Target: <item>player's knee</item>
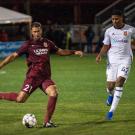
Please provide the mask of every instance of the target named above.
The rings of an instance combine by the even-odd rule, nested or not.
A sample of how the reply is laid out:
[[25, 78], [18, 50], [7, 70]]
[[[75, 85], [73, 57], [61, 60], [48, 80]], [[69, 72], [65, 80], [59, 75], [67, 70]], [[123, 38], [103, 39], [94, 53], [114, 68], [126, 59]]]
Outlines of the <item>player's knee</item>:
[[107, 90], [107, 92], [113, 91], [114, 89], [114, 87], [108, 87]]
[[19, 103], [24, 103], [27, 99], [29, 96], [30, 95], [25, 92], [21, 91], [20, 91], [16, 99], [16, 102]]
[[123, 87], [124, 83], [126, 79], [123, 77], [119, 77], [116, 82], [116, 87]]
[[57, 89], [54, 89], [50, 92], [50, 96], [57, 97], [58, 95]]
[[49, 96], [57, 97], [58, 95], [57, 87], [56, 86], [52, 86], [52, 89], [50, 89]]
[[57, 97], [58, 95], [58, 93], [56, 85], [53, 85], [49, 86], [46, 90], [46, 94], [49, 96]]
[[19, 103], [24, 103], [26, 100], [20, 97], [17, 97], [16, 102]]
[[110, 91], [114, 90], [115, 86], [115, 83], [108, 83], [107, 88], [108, 91]]

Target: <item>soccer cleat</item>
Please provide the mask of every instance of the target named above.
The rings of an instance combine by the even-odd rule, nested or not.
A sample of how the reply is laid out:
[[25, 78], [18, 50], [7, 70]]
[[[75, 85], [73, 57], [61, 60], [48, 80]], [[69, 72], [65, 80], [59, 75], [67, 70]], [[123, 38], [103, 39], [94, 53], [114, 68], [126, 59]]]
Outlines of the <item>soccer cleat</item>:
[[108, 120], [112, 120], [113, 114], [113, 112], [108, 112], [106, 118]]
[[51, 122], [46, 122], [48, 123], [44, 123], [43, 126], [43, 127], [48, 128], [53, 128], [58, 127], [56, 125]]
[[106, 102], [107, 106], [110, 106], [111, 105], [113, 100], [113, 96], [111, 95], [109, 95]]

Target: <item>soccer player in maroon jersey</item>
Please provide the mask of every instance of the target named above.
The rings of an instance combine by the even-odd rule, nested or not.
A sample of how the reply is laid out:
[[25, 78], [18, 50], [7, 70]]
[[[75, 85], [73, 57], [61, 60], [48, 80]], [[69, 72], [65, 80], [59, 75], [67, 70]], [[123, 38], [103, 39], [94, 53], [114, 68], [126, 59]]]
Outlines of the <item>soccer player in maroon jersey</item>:
[[55, 84], [51, 79], [50, 57], [50, 52], [54, 52], [59, 55], [63, 56], [70, 55], [76, 55], [83, 56], [83, 52], [82, 51], [70, 50], [64, 50], [59, 48], [51, 41], [47, 39], [42, 37], [42, 27], [40, 23], [36, 22], [34, 22], [31, 26], [31, 32], [32, 38], [24, 43], [20, 48], [19, 50], [6, 57], [0, 64], [0, 69], [4, 67], [7, 64], [13, 61], [20, 56], [24, 54], [26, 55], [26, 59], [28, 67], [28, 72], [27, 70], [26, 78], [24, 82], [21, 90], [19, 93], [11, 92], [5, 93], [1, 92], [0, 95], [0, 99], [8, 100], [10, 101], [14, 101], [18, 103], [24, 103], [31, 94], [39, 87], [43, 92], [47, 94], [49, 98], [48, 99], [47, 111], [44, 118], [44, 127], [55, 127], [55, 126], [51, 121], [52, 116], [55, 109], [56, 104], [58, 95], [57, 90], [57, 88]]

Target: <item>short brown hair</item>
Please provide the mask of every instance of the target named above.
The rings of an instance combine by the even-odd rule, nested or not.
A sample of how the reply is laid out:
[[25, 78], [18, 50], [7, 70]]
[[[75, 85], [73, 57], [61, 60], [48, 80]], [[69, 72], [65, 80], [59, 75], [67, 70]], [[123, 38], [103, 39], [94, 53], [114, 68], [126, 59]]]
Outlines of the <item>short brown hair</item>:
[[31, 25], [31, 28], [35, 27], [39, 27], [42, 28], [42, 27], [41, 23], [37, 22], [33, 22]]

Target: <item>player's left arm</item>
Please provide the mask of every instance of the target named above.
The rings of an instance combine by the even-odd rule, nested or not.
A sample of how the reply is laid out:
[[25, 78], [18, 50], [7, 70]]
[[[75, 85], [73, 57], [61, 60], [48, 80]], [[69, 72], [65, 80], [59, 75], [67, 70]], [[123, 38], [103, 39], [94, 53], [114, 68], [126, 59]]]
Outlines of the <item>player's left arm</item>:
[[135, 50], [135, 39], [132, 39], [131, 44], [133, 50]]
[[134, 51], [135, 49], [135, 28], [133, 28], [132, 31], [133, 32], [131, 36], [131, 46]]
[[74, 55], [79, 55], [81, 58], [83, 56], [83, 52], [82, 51], [70, 50], [62, 49], [60, 47], [56, 53], [61, 56]]

